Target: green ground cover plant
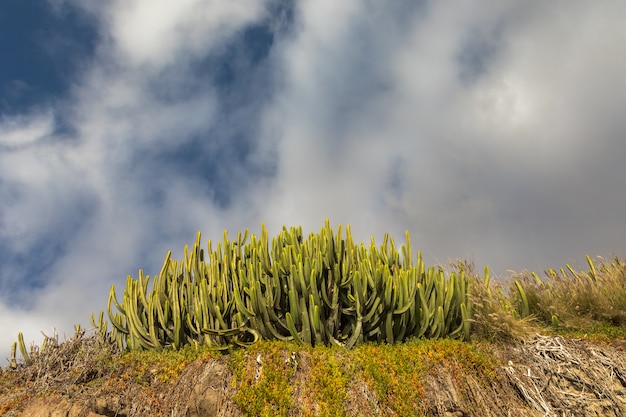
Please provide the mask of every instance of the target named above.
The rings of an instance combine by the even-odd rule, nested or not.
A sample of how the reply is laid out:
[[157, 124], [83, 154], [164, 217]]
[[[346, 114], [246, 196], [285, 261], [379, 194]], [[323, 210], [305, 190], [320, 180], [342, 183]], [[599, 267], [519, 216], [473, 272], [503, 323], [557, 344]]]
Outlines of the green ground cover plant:
[[[476, 344], [447, 339], [415, 339], [406, 343], [392, 345], [372, 343], [362, 344], [350, 350], [340, 347], [314, 347], [279, 341], [263, 341], [246, 349], [237, 350], [230, 355], [229, 365], [234, 375], [233, 382], [237, 390], [235, 400], [246, 416], [274, 416], [287, 415], [294, 406], [294, 398], [303, 398], [307, 403], [302, 409], [309, 410], [307, 415], [321, 417], [342, 416], [349, 396], [348, 388], [352, 380], [362, 381], [374, 393], [376, 403], [386, 405], [382, 415], [426, 416], [427, 405], [425, 401], [425, 376], [429, 373], [437, 374], [437, 367], [453, 368], [459, 372], [455, 377], [461, 379], [465, 373], [486, 381], [495, 376], [496, 360], [477, 348]], [[299, 381], [296, 377], [298, 370], [309, 377], [305, 381]], [[308, 391], [301, 395], [294, 395], [297, 390]]]
[[[291, 357], [290, 349], [285, 350], [281, 343], [259, 343], [252, 348], [250, 352], [239, 350], [232, 353], [230, 360], [230, 365], [234, 375], [234, 382], [238, 388], [235, 400], [245, 414], [251, 416], [269, 417], [274, 416], [287, 416], [292, 404], [292, 396], [293, 386], [289, 381], [294, 376], [296, 359]], [[253, 362], [252, 366], [248, 366], [248, 362]]]

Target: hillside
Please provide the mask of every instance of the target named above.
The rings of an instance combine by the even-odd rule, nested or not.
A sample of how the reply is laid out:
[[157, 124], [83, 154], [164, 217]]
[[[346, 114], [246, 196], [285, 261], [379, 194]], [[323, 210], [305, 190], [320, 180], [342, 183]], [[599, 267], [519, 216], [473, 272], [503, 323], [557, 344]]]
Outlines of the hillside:
[[452, 416], [626, 416], [626, 341], [601, 338], [595, 341], [554, 336], [533, 336], [514, 342], [502, 343], [418, 340], [396, 345], [364, 344], [352, 350], [305, 346], [281, 342], [261, 342], [251, 347], [222, 354], [205, 350], [185, 349], [178, 351], [117, 353], [102, 345], [97, 338], [80, 333], [29, 364], [1, 373], [0, 415], [29, 417], [168, 416], [206, 417], [211, 416]]
[[129, 276], [118, 301], [115, 287], [111, 287], [107, 311], [91, 318], [93, 328], [88, 333], [77, 325], [74, 337], [59, 343], [58, 336], [46, 337], [42, 346], [26, 346], [21, 332], [13, 346], [9, 367], [0, 373], [0, 416], [50, 417], [215, 416], [322, 416], [430, 416], [626, 416], [626, 263], [618, 258], [596, 260], [586, 256], [588, 270], [578, 272], [571, 265], [546, 271], [544, 278], [526, 270], [503, 281], [490, 279], [489, 267], [481, 277], [470, 263], [457, 261], [447, 271], [441, 266], [425, 267], [419, 251], [414, 262], [409, 235], [399, 249], [387, 234], [381, 246], [354, 243], [348, 226], [335, 232], [327, 221], [318, 234], [303, 235], [301, 228], [286, 228], [271, 240], [263, 226], [260, 237], [239, 232], [236, 240], [229, 240], [226, 232], [216, 251], [201, 249], [199, 233], [193, 248], [185, 247], [183, 260], [173, 260], [169, 251], [159, 274], [151, 277], [139, 272], [137, 280]]

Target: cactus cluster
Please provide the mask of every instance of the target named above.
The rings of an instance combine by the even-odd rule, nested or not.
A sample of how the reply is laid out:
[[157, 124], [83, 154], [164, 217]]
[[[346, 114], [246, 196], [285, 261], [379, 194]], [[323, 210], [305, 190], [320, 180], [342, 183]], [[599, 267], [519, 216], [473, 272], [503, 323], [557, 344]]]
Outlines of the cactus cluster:
[[417, 263], [413, 264], [409, 233], [399, 252], [392, 238], [386, 235], [378, 248], [372, 239], [369, 246], [354, 243], [348, 225], [344, 235], [340, 225], [336, 234], [327, 221], [318, 234], [311, 234], [305, 238], [300, 227], [285, 228], [271, 242], [263, 225], [260, 237], [239, 232], [235, 241], [229, 240], [227, 233], [214, 251], [210, 240], [207, 253], [200, 247], [200, 232], [192, 249], [185, 247], [183, 261], [174, 261], [168, 252], [159, 275], [150, 278], [140, 271], [137, 279], [128, 276], [122, 300], [118, 301], [114, 286], [110, 290], [107, 314], [112, 326], [110, 332], [103, 313], [91, 322], [103, 337], [127, 349], [158, 349], [194, 344], [221, 349], [236, 345], [248, 345], [260, 339], [292, 340], [313, 345], [322, 344], [350, 347], [365, 341], [395, 343], [412, 337], [469, 339], [472, 303], [468, 297], [470, 280], [463, 271], [446, 275], [441, 268], [426, 268], [418, 251]]

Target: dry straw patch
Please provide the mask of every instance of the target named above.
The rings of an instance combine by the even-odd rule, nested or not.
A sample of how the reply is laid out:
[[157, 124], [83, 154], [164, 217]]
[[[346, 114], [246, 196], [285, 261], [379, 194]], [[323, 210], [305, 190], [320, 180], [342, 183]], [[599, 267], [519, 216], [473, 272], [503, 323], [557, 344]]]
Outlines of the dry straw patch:
[[504, 369], [511, 383], [517, 390], [520, 397], [542, 416], [595, 416], [616, 417], [626, 415], [626, 357], [623, 351], [609, 347], [601, 347], [581, 340], [568, 339], [558, 336], [542, 336], [538, 335], [506, 351], [507, 357], [502, 358], [507, 364]]
[[61, 343], [56, 333], [52, 336], [46, 336], [45, 344], [41, 348], [35, 345], [31, 346], [28, 363], [14, 361], [12, 369], [8, 369], [1, 372], [2, 382], [0, 392], [0, 415], [9, 416], [20, 410], [34, 398], [43, 394], [60, 394], [70, 396], [76, 395], [90, 383], [104, 376], [111, 371], [115, 358], [119, 357], [119, 353], [115, 347], [109, 344], [103, 343], [102, 339], [96, 335], [86, 335], [84, 330], [77, 328], [75, 335]]
[[61, 392], [68, 386], [87, 383], [103, 376], [111, 370], [113, 358], [118, 357], [120, 353], [116, 347], [105, 342], [96, 334], [87, 335], [84, 330], [77, 328], [75, 335], [59, 344], [59, 335], [47, 336], [44, 344], [41, 348], [35, 345], [31, 346], [28, 363], [15, 363], [15, 372], [7, 369], [6, 374], [14, 375], [13, 383], [26, 384], [34, 392], [52, 391]]

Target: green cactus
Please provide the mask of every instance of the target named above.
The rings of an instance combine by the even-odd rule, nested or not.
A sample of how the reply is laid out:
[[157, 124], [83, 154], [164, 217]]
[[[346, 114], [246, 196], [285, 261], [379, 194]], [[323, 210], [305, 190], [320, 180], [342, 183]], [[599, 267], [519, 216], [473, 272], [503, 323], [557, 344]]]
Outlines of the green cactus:
[[304, 238], [301, 227], [283, 228], [271, 242], [263, 224], [260, 236], [238, 233], [236, 241], [230, 241], [226, 230], [215, 252], [209, 240], [207, 253], [200, 249], [200, 233], [193, 248], [185, 247], [183, 261], [173, 261], [169, 251], [158, 276], [150, 277], [140, 271], [136, 281], [128, 276], [122, 302], [118, 301], [112, 285], [107, 308], [111, 331], [101, 313], [97, 324], [92, 316], [92, 323], [103, 337], [127, 349], [160, 349], [170, 346], [177, 349], [186, 344], [202, 344], [218, 349], [236, 345], [247, 345], [261, 338], [270, 338], [315, 344], [333, 344], [351, 347], [364, 340], [395, 343], [411, 337], [451, 337], [468, 339], [470, 330], [471, 302], [468, 298], [469, 280], [463, 272], [446, 277], [440, 268], [426, 268], [419, 252], [415, 264], [412, 259], [410, 236], [406, 232], [406, 242], [398, 252], [393, 238], [385, 234], [382, 245], [376, 246], [373, 238], [368, 246], [354, 243], [349, 226], [344, 231], [340, 225], [335, 234], [327, 220], [319, 233]]
[[9, 367], [12, 369], [18, 368], [17, 367], [16, 353], [17, 347], [18, 342], [14, 342], [11, 346], [11, 351], [9, 363]]
[[[20, 352], [24, 360], [24, 361], [27, 366], [31, 364], [32, 360], [26, 347], [24, 340], [23, 334], [20, 332], [18, 334], [18, 344]], [[15, 362], [15, 344], [12, 350], [12, 362]]]

